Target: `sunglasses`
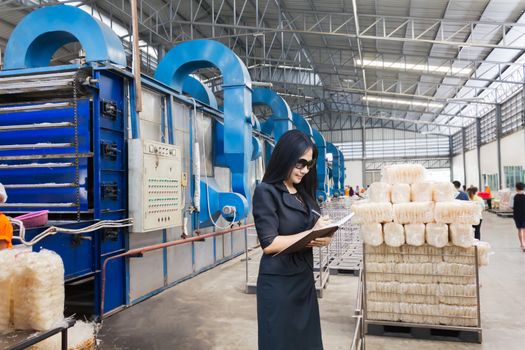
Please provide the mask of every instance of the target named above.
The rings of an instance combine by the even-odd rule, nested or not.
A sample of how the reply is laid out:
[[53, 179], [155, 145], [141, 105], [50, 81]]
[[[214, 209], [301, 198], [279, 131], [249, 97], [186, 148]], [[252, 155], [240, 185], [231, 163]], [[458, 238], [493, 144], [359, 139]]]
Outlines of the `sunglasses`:
[[299, 159], [296, 163], [295, 168], [299, 170], [301, 170], [305, 168], [306, 166], [309, 171], [315, 164], [315, 159], [308, 161], [305, 159]]

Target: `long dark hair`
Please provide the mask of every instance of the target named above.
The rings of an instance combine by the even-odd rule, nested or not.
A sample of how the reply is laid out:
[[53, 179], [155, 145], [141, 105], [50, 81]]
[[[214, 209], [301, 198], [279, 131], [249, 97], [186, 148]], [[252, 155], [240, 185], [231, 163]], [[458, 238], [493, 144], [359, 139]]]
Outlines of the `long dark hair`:
[[[274, 149], [265, 171], [263, 181], [272, 184], [281, 182], [289, 178], [297, 162], [300, 158], [308, 149], [312, 149], [313, 155], [312, 159], [317, 160], [318, 152], [317, 147], [307, 135], [298, 130], [290, 130], [282, 135]], [[317, 169], [315, 163], [310, 169], [308, 173], [302, 178], [302, 180], [296, 187], [304, 191], [315, 200], [315, 194], [317, 187]]]

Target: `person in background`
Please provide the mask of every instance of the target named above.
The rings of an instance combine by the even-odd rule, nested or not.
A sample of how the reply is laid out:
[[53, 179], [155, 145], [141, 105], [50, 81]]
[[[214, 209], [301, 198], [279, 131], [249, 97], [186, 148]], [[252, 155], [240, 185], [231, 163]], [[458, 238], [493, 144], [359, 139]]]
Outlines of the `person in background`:
[[[481, 198], [477, 195], [478, 189], [477, 187], [473, 186], [467, 190], [469, 200], [476, 202], [480, 207], [483, 212], [484, 209], [484, 202], [482, 198]], [[481, 236], [480, 229], [482, 221], [482, 217], [480, 217], [480, 221], [478, 225], [473, 225], [474, 230], [475, 238], [479, 240], [481, 239]]]
[[12, 247], [13, 228], [11, 223], [9, 219], [4, 214], [0, 213], [0, 250], [9, 249], [13, 248]]
[[352, 197], [353, 197], [355, 193], [353, 188], [351, 185], [349, 188], [349, 196]]
[[359, 185], [356, 185], [355, 193], [358, 194], [360, 193], [360, 190]]
[[5, 203], [7, 200], [7, 194], [3, 185], [0, 182], [0, 203]]
[[492, 197], [491, 190], [490, 186], [485, 186], [485, 191], [488, 195], [488, 198], [486, 199], [487, 203], [488, 209], [492, 209]]
[[346, 197], [349, 197], [349, 186], [347, 185], [346, 184], [344, 192]]
[[460, 182], [456, 180], [457, 181], [453, 181], [454, 187], [455, 187], [457, 192], [455, 198], [455, 199], [462, 200], [469, 200], [468, 194], [463, 191], [461, 191], [461, 184]]
[[511, 200], [509, 205], [513, 210], [513, 216], [516, 226], [518, 230], [518, 236], [520, 243], [520, 247], [525, 253], [525, 191], [524, 193], [525, 184], [521, 182], [517, 182], [515, 187], [517, 192]]

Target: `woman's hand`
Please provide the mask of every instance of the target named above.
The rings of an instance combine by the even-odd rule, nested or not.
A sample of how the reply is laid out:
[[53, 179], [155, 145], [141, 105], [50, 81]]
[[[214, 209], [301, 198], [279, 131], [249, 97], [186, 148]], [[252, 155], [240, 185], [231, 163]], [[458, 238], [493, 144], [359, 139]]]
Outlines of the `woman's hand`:
[[322, 237], [320, 238], [316, 238], [306, 245], [308, 247], [319, 247], [328, 246], [330, 243], [332, 238], [330, 237]]
[[319, 218], [313, 228], [313, 230], [317, 230], [327, 226], [331, 224], [331, 221], [327, 215], [326, 215]]

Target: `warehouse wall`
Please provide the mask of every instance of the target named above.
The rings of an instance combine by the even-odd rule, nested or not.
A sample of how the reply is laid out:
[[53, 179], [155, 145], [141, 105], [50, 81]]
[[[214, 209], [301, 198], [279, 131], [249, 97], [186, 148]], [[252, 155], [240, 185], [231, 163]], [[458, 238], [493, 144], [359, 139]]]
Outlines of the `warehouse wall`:
[[345, 167], [346, 168], [345, 175], [345, 185], [349, 185], [355, 188], [356, 185], [362, 186], [363, 182], [362, 172], [363, 162], [361, 161], [353, 161], [345, 160]]
[[453, 157], [452, 162], [453, 181], [455, 180], [459, 181], [462, 183], [466, 182], [465, 181], [465, 173], [463, 165], [463, 158], [462, 154]]
[[472, 185], [479, 187], [479, 171], [477, 154], [477, 150], [474, 149], [465, 153], [465, 164], [466, 170], [465, 168], [466, 181], [465, 186], [469, 187]]
[[[509, 166], [518, 166], [520, 165], [525, 167], [525, 138], [524, 131], [520, 130], [501, 139], [501, 159], [502, 167]], [[503, 167], [502, 169], [502, 174], [504, 174]]]

